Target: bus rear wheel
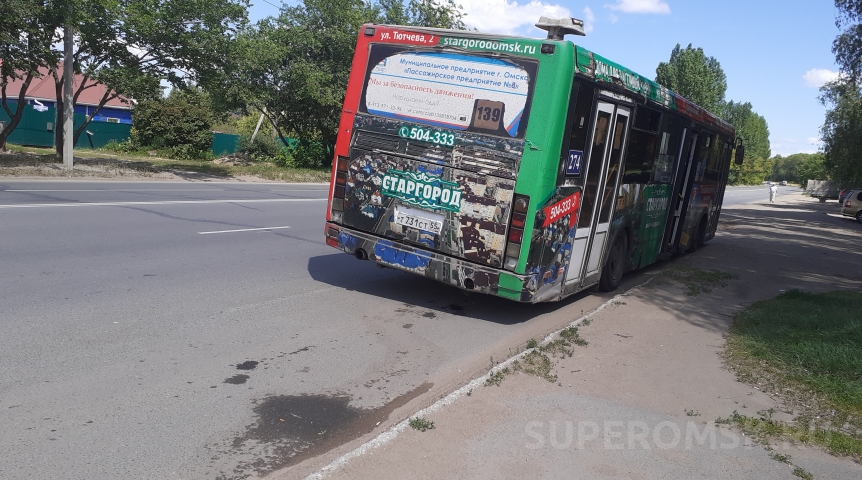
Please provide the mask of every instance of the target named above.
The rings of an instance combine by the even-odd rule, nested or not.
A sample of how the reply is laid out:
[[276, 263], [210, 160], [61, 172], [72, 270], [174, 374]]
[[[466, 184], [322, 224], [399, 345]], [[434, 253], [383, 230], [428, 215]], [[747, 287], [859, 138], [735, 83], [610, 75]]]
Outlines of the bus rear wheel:
[[620, 285], [625, 270], [625, 266], [627, 247], [627, 240], [625, 235], [621, 234], [615, 240], [608, 254], [607, 260], [602, 271], [599, 286], [599, 291], [609, 292], [614, 290]]
[[691, 243], [687, 251], [687, 253], [695, 252], [697, 249], [705, 243], [707, 220], [705, 216], [699, 223], [695, 233], [695, 236], [691, 239]]

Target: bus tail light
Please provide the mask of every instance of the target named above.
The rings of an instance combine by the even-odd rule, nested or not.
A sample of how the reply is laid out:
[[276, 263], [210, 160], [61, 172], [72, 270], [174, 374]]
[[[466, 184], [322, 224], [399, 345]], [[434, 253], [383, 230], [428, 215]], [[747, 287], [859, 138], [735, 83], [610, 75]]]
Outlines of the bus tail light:
[[327, 225], [326, 230], [326, 241], [327, 245], [338, 248], [339, 244], [338, 239], [339, 234], [339, 230], [337, 226]]
[[335, 183], [333, 191], [333, 196], [331, 204], [331, 212], [330, 219], [334, 222], [341, 223], [344, 209], [344, 199], [346, 195], [346, 184], [348, 173], [348, 157], [338, 156], [336, 160], [337, 164], [336, 168]]
[[523, 243], [524, 230], [526, 225], [527, 213], [529, 206], [529, 196], [515, 194], [513, 204], [513, 210], [507, 241], [508, 239], [504, 264], [504, 268], [508, 270], [514, 270], [518, 263], [522, 243]]

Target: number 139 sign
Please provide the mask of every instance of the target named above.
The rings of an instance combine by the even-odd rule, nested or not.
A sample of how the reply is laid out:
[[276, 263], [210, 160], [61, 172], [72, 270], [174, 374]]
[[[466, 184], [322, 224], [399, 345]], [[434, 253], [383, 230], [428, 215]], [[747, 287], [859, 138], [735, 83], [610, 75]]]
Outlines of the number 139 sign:
[[580, 177], [581, 173], [581, 166], [583, 158], [583, 152], [579, 150], [570, 150], [566, 164], [566, 170], [565, 175], [571, 177]]

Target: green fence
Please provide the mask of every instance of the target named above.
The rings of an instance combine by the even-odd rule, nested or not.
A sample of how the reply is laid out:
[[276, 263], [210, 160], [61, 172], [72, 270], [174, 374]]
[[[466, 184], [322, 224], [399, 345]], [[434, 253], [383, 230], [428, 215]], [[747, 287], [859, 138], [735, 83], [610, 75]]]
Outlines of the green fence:
[[[44, 112], [39, 112], [26, 106], [20, 122], [16, 128], [7, 139], [7, 143], [45, 147], [53, 147], [54, 143], [55, 114], [55, 110], [52, 108]], [[0, 120], [9, 126], [10, 118], [3, 110], [0, 110]]]
[[[119, 143], [129, 138], [132, 125], [128, 124], [97, 122], [90, 122], [74, 147], [79, 148], [100, 148], [112, 141]], [[85, 117], [81, 115], [81, 122]]]
[[[53, 107], [44, 112], [37, 111], [27, 106], [19, 124], [7, 139], [8, 144], [53, 148], [55, 143], [56, 113]], [[80, 136], [74, 148], [100, 148], [112, 141], [121, 142], [129, 138], [132, 126], [128, 124], [99, 122], [90, 122]], [[228, 155], [237, 151], [239, 147], [239, 135], [214, 133], [213, 138], [212, 152], [217, 155]], [[74, 117], [76, 129], [85, 119], [85, 115], [77, 113]], [[0, 108], [0, 121], [8, 125], [10, 121], [9, 116]]]
[[[56, 123], [56, 112], [53, 107], [44, 112], [39, 112], [30, 108], [26, 108], [18, 125], [8, 138], [6, 143], [42, 147], [54, 147]], [[131, 125], [127, 124], [99, 122], [90, 122], [80, 136], [75, 148], [100, 148], [112, 141], [120, 142], [129, 138]], [[76, 129], [87, 118], [84, 114], [75, 114], [74, 121]], [[0, 110], [0, 120], [8, 124], [10, 120], [4, 111]]]
[[213, 134], [213, 142], [211, 150], [216, 156], [229, 155], [235, 153], [239, 147], [239, 135], [220, 133], [217, 132]]

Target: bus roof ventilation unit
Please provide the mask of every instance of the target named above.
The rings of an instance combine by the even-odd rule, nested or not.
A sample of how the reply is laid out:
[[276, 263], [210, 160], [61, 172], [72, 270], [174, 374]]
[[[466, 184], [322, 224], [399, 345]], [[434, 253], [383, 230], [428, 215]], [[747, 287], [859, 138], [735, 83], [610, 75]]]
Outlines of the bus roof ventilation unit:
[[548, 33], [547, 40], [563, 40], [564, 35], [570, 34], [572, 35], [585, 36], [584, 25], [584, 21], [573, 18], [555, 18], [542, 16], [535, 25], [538, 29], [546, 30]]

